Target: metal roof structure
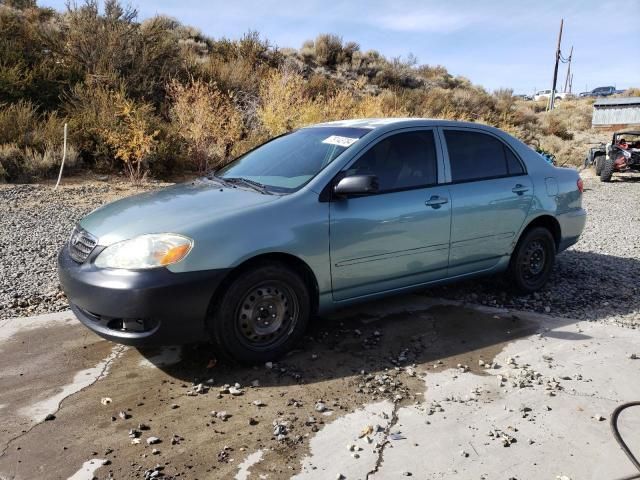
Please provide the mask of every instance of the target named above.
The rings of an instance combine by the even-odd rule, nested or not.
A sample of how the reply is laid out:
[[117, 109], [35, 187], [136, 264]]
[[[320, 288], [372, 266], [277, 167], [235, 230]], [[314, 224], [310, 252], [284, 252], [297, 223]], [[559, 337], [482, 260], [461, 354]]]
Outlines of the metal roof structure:
[[593, 106], [592, 127], [598, 127], [632, 125], [640, 125], [640, 97], [618, 97], [616, 98], [603, 98], [596, 101]]
[[606, 98], [600, 98], [594, 102], [594, 106], [601, 106], [624, 105], [636, 105], [636, 104], [640, 105], [640, 97], [618, 97], [612, 98], [611, 96]]

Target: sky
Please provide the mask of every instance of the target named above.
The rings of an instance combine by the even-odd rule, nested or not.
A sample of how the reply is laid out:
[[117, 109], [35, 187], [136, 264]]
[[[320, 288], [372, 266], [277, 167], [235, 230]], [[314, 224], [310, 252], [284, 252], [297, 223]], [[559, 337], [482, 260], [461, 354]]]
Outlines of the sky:
[[[249, 30], [256, 30], [276, 46], [299, 48], [305, 40], [314, 38], [318, 33], [334, 33], [349, 41], [356, 41], [363, 50], [375, 49], [388, 57], [405, 57], [412, 52], [420, 64], [443, 65], [454, 75], [462, 75], [491, 91], [500, 88], [513, 88], [514, 92], [531, 94], [536, 90], [551, 88], [556, 45], [560, 20], [564, 18], [562, 53], [567, 58], [573, 45], [573, 92], [580, 92], [600, 86], [613, 85], [620, 89], [640, 86], [640, 65], [637, 54], [640, 47], [640, 31], [635, 24], [619, 20], [623, 17], [640, 19], [640, 0], [354, 0], [350, 1], [312, 0], [178, 0], [131, 0], [129, 4], [138, 9], [140, 20], [159, 14], [171, 16], [186, 25], [195, 26], [207, 36], [237, 38]], [[39, 0], [37, 4], [63, 10], [66, 0]], [[563, 91], [567, 64], [560, 64], [558, 90]]]

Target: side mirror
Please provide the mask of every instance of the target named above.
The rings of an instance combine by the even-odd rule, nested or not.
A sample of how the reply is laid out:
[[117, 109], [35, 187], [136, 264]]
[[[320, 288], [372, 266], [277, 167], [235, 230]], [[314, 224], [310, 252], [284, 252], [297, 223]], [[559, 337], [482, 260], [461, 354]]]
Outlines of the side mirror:
[[334, 187], [334, 194], [338, 196], [364, 195], [377, 193], [379, 189], [378, 180], [377, 176], [373, 175], [354, 175], [342, 178]]

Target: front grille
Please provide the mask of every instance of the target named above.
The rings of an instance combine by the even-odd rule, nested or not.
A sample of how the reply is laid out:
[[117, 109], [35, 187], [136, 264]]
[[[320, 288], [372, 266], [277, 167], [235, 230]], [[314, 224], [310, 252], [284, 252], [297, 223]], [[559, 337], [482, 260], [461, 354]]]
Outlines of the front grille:
[[92, 235], [88, 232], [77, 225], [69, 239], [69, 252], [72, 259], [79, 263], [83, 263], [91, 253], [97, 244], [97, 238]]

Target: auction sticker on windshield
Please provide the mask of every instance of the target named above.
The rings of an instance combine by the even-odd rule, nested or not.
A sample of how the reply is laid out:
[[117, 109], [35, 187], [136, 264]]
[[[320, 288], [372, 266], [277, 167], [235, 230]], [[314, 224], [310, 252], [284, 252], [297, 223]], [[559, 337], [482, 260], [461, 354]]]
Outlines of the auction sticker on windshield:
[[336, 145], [344, 147], [348, 147], [354, 143], [359, 139], [357, 138], [353, 138], [334, 135], [326, 138], [322, 143]]

